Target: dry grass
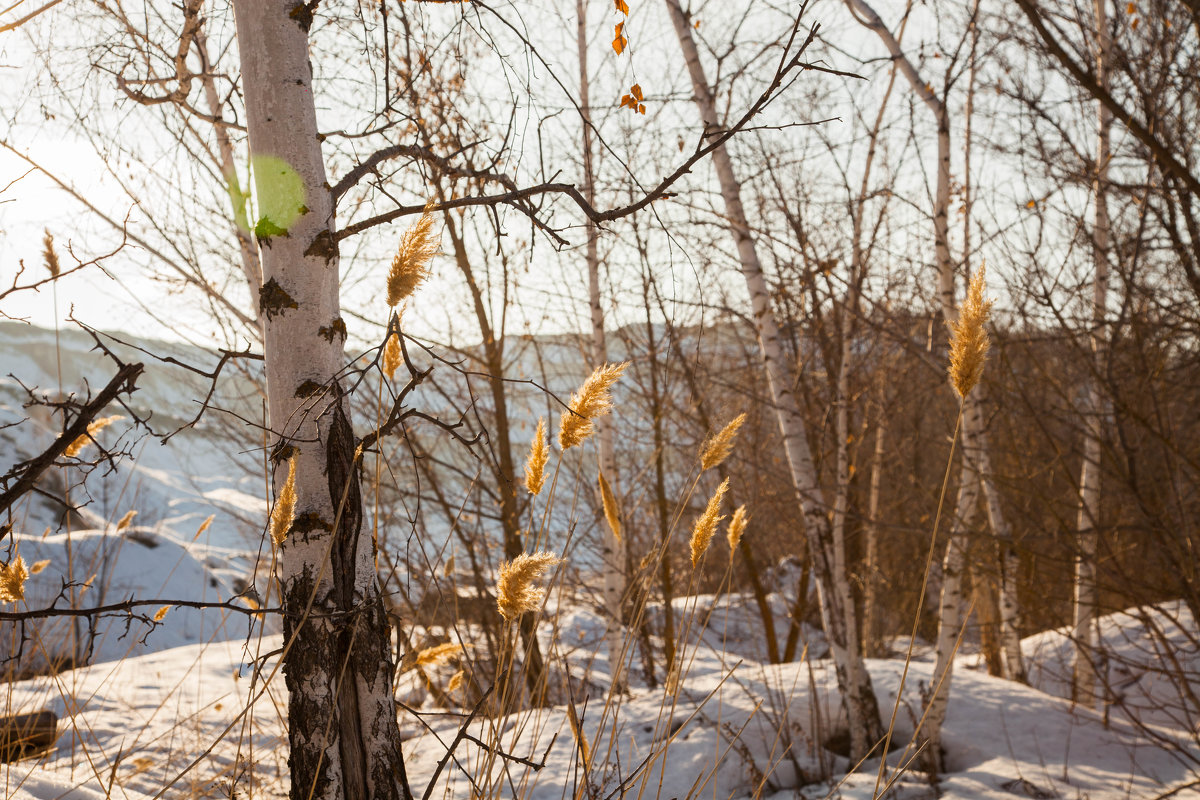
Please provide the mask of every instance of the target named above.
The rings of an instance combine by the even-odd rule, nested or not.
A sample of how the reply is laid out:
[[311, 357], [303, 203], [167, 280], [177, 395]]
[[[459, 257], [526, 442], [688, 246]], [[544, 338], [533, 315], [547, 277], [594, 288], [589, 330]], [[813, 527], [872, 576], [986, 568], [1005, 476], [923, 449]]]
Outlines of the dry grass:
[[951, 324], [950, 361], [949, 371], [953, 385], [960, 398], [965, 398], [980, 380], [990, 345], [990, 340], [985, 328], [993, 303], [983, 298], [985, 269], [982, 265], [971, 279], [968, 294], [961, 307], [958, 320]]
[[402, 236], [387, 277], [387, 305], [394, 308], [413, 294], [429, 275], [429, 264], [438, 251], [440, 234], [434, 230], [434, 215], [427, 209], [421, 216]]
[[701, 458], [701, 469], [705, 471], [716, 468], [725, 461], [732, 451], [740, 428], [746, 420], [746, 414], [742, 413], [728, 423], [723, 429], [706, 441], [702, 449]]
[[729, 487], [729, 480], [727, 477], [718, 487], [710, 498], [703, 513], [698, 517], [693, 527], [690, 543], [691, 562], [694, 569], [698, 567], [706, 552], [719, 524], [725, 517], [720, 514], [721, 503]]
[[569, 410], [563, 412], [560, 423], [559, 438], [560, 447], [564, 451], [583, 443], [594, 431], [594, 421], [599, 417], [609, 413], [612, 407], [611, 388], [621, 376], [628, 365], [628, 362], [619, 364], [606, 364], [596, 368], [576, 393], [572, 395]]
[[525, 466], [525, 485], [529, 493], [536, 496], [541, 492], [546, 479], [545, 470], [549, 455], [549, 449], [546, 438], [545, 423], [545, 418], [539, 418], [533, 441]]
[[563, 560], [556, 555], [548, 552], [539, 552], [532, 554], [521, 554], [509, 562], [502, 562], [498, 569], [498, 576], [496, 589], [497, 607], [504, 619], [510, 622], [514, 621], [523, 614], [538, 610], [545, 596], [545, 590], [532, 584], [540, 575]]
[[278, 497], [270, 518], [269, 530], [272, 541], [277, 547], [282, 545], [294, 520], [296, 497], [295, 481], [296, 475], [296, 462], [297, 458], [294, 454], [288, 461], [288, 472], [287, 477]]
[[124, 419], [123, 415], [113, 415], [106, 417], [94, 420], [88, 425], [86, 433], [76, 438], [64, 451], [64, 456], [69, 457], [76, 457], [88, 445], [92, 442], [95, 434], [117, 421]]

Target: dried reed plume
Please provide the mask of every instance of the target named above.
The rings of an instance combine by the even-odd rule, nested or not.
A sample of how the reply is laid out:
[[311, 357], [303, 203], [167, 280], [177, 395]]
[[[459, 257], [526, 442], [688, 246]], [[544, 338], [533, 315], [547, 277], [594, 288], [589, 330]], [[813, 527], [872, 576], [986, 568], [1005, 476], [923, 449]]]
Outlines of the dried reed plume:
[[44, 230], [43, 247], [43, 256], [44, 264], [51, 275], [52, 279], [57, 279], [61, 273], [60, 265], [57, 254], [54, 248], [54, 238], [47, 228]]
[[29, 568], [30, 575], [35, 575], [43, 571], [46, 567], [50, 565], [51, 561], [50, 559], [44, 559], [34, 563]]
[[694, 526], [690, 542], [691, 558], [693, 568], [697, 567], [704, 555], [715, 533], [717, 526], [724, 517], [719, 515], [722, 500], [729, 487], [729, 481], [727, 477], [720, 485], [708, 501], [705, 511], [698, 518]]
[[463, 651], [462, 644], [446, 643], [423, 649], [417, 655], [417, 665], [422, 667], [429, 666], [435, 666], [445, 662], [458, 655]]
[[591, 750], [585, 734], [580, 724], [577, 713], [573, 705], [568, 707], [568, 718], [571, 730], [575, 738], [578, 745], [580, 754], [585, 768], [591, 763]]
[[530, 494], [535, 495], [539, 494], [545, 483], [545, 467], [548, 461], [549, 449], [546, 441], [545, 428], [545, 418], [539, 418], [533, 442], [525, 466], [525, 485]]
[[447, 692], [452, 692], [458, 690], [462, 686], [464, 678], [464, 670], [459, 670], [450, 678], [447, 684], [446, 689]]
[[618, 364], [606, 364], [596, 368], [576, 393], [572, 395], [569, 410], [563, 412], [560, 423], [559, 438], [560, 446], [564, 451], [585, 441], [592, 434], [594, 420], [610, 411], [612, 404], [610, 391], [613, 384], [620, 378], [629, 362]]
[[117, 525], [117, 531], [120, 532], [129, 527], [136, 516], [138, 512], [135, 510], [131, 509], [120, 519]]
[[731, 556], [737, 548], [745, 532], [749, 521], [749, 517], [746, 513], [746, 508], [744, 504], [736, 509], [729, 524], [727, 535]]
[[295, 486], [296, 458], [293, 454], [288, 463], [288, 474], [283, 487], [278, 497], [270, 519], [270, 536], [276, 546], [282, 545], [294, 520], [294, 516], [296, 497]]
[[418, 220], [402, 235], [396, 255], [393, 260], [387, 279], [387, 304], [392, 307], [399, 305], [404, 299], [412, 295], [422, 282], [428, 277], [430, 261], [438, 251], [440, 234], [433, 231], [434, 217], [428, 207]]
[[964, 399], [979, 382], [990, 345], [990, 341], [984, 326], [990, 315], [992, 301], [985, 301], [983, 296], [985, 268], [981, 266], [971, 280], [967, 296], [960, 309], [958, 321], [951, 323], [950, 362], [949, 372], [956, 392]]
[[719, 432], [707, 440], [702, 449], [701, 460], [701, 470], [708, 470], [716, 467], [722, 463], [731, 453], [739, 430], [746, 418], [746, 414], [742, 413], [731, 421]]
[[536, 610], [544, 599], [545, 591], [530, 584], [548, 569], [560, 563], [561, 559], [553, 553], [539, 552], [534, 554], [520, 554], [510, 562], [502, 562], [499, 567], [497, 586], [497, 605], [500, 612], [507, 621], [513, 621], [526, 612]]
[[87, 432], [76, 438], [64, 451], [64, 456], [69, 457], [76, 457], [82, 450], [86, 446], [92, 441], [92, 437], [98, 432], [115, 422], [125, 418], [119, 414], [94, 420], [87, 426]]
[[382, 369], [387, 378], [390, 380], [394, 379], [395, 372], [402, 360], [402, 355], [399, 338], [396, 333], [392, 333], [389, 337], [386, 343], [383, 354]]
[[194, 539], [198, 539], [210, 526], [216, 515], [209, 515], [201, 524], [194, 536]]
[[598, 479], [601, 495], [604, 514], [608, 524], [618, 542], [622, 541], [622, 532], [619, 509], [616, 498], [604, 474], [600, 471]]
[[23, 557], [18, 555], [7, 564], [0, 566], [0, 602], [16, 602], [24, 599], [24, 585], [29, 573]]

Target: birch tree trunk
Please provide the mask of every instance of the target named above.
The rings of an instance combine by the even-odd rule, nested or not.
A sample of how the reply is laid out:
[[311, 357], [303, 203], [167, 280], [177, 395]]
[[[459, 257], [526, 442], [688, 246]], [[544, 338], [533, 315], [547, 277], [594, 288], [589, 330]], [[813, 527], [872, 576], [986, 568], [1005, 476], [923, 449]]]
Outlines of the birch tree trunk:
[[[727, 150], [722, 144], [712, 154], [730, 227], [736, 242], [740, 263], [751, 299], [753, 318], [760, 345], [760, 353], [780, 428], [793, 484], [797, 493], [818, 586], [822, 618], [849, 721], [852, 758], [863, 757], [882, 736], [877, 701], [859, 647], [853, 603], [848, 578], [836, 565], [845, 563], [845, 542], [834, 537], [811, 456], [804, 421], [794, 394], [792, 372], [784, 355], [770, 300], [770, 296], [741, 201], [740, 188]], [[720, 129], [715, 105], [692, 34], [691, 25], [678, 0], [665, 1], [684, 54], [700, 114], [707, 132]]]
[[[1102, 451], [1103, 422], [1107, 410], [1101, 398], [1096, 376], [1100, 374], [1106, 343], [1105, 326], [1108, 280], [1109, 219], [1107, 197], [1112, 115], [1102, 103], [1098, 103], [1098, 137], [1094, 185], [1095, 207], [1093, 254], [1094, 269], [1092, 321], [1090, 339], [1092, 355], [1092, 370], [1081, 389], [1084, 420], [1083, 455], [1079, 485], [1079, 508], [1077, 524], [1077, 553], [1075, 567], [1074, 628], [1075, 650], [1073, 700], [1087, 707], [1096, 708], [1100, 699], [1097, 690], [1095, 618], [1097, 613], [1096, 565], [1100, 519], [1100, 463]], [[1097, 36], [1097, 80], [1105, 92], [1109, 87], [1109, 54], [1111, 46], [1105, 0], [1094, 0], [1094, 13]]]
[[280, 548], [280, 577], [286, 646], [283, 658], [289, 697], [288, 718], [292, 799], [409, 798], [392, 689], [393, 672], [388, 625], [374, 567], [374, 545], [369, 531], [363, 531], [356, 444], [336, 375], [343, 365], [344, 325], [339, 314], [339, 274], [332, 199], [327, 183], [316, 122], [308, 48], [309, 8], [295, 0], [235, 0], [234, 4], [259, 220], [256, 227], [265, 282], [260, 291], [270, 422], [275, 437], [276, 488], [282, 485], [288, 459], [295, 458], [295, 517]]
[[[925, 758], [932, 774], [940, 774], [943, 770], [940, 741], [940, 735], [947, 711], [954, 665], [955, 645], [964, 621], [963, 614], [964, 601], [963, 589], [968, 537], [978, 517], [980, 481], [970, 458], [962, 458], [959, 486], [953, 522], [942, 564], [942, 577], [936, 645], [936, 663], [932, 676], [925, 721], [921, 734], [926, 741]], [[962, 436], [964, 449], [969, 446], [970, 437], [964, 429]]]
[[864, 573], [864, 589], [862, 635], [864, 657], [880, 657], [882, 653], [878, 608], [880, 575], [879, 539], [880, 535], [879, 515], [881, 479], [886, 439], [886, 418], [883, 400], [883, 373], [881, 370], [877, 389], [878, 420], [876, 430], [869, 487], [867, 519], [864, 524], [864, 533], [866, 539]]
[[[935, 116], [937, 127], [937, 170], [934, 211], [935, 255], [938, 272], [938, 294], [944, 320], [948, 323], [958, 318], [955, 296], [955, 271], [949, 245], [949, 216], [951, 172], [951, 138], [949, 114], [944, 102], [935, 94], [931, 84], [923, 80], [891, 32], [866, 0], [844, 0], [861, 24], [876, 33], [915, 92]], [[970, 448], [964, 447], [963, 458], [975, 459], [973, 470], [978, 474], [987, 504], [989, 523], [999, 546], [1001, 627], [1007, 677], [1025, 683], [1026, 677], [1020, 650], [1019, 609], [1017, 594], [1017, 576], [1019, 564], [1011, 531], [1001, 505], [1001, 499], [990, 469], [990, 448], [983, 422], [980, 387], [976, 387], [965, 399], [963, 427], [965, 442], [969, 437], [974, 445]]]
[[[624, 689], [623, 602], [625, 587], [625, 545], [608, 526], [602, 525], [603, 594], [608, 620], [605, 636], [611, 672], [611, 685], [614, 692]], [[576, 0], [578, 62], [579, 66], [584, 176], [582, 191], [589, 205], [595, 206], [593, 154], [587, 58], [586, 0]], [[589, 284], [589, 299], [592, 328], [592, 358], [595, 366], [606, 364], [608, 360], [600, 285], [598, 250], [598, 232], [596, 224], [589, 218], [586, 223], [586, 256]], [[611, 416], [602, 416], [595, 421], [599, 452], [599, 467], [615, 493], [619, 496], [619, 483], [615, 465]]]

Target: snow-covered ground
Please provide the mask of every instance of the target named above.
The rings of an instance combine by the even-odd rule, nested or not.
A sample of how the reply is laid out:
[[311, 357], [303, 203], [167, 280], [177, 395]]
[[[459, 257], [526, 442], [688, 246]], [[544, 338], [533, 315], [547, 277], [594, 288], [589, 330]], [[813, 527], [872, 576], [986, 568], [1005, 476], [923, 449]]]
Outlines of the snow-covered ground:
[[[256, 655], [277, 652], [282, 640], [277, 636], [193, 644], [12, 684], [7, 701], [10, 714], [47, 708], [62, 716], [58, 746], [48, 755], [4, 766], [0, 776], [5, 798], [206, 797], [279, 797], [286, 796], [285, 689], [274, 660], [256, 661]], [[598, 765], [590, 777], [599, 797], [609, 797], [624, 780], [629, 796], [742, 798], [873, 797], [879, 764], [876, 758], [846, 777], [849, 764], [821, 744], [837, 725], [838, 705], [833, 673], [824, 660], [773, 666], [712, 647], [711, 637], [694, 637], [684, 654], [691, 664], [676, 696], [640, 685], [606, 713], [600, 697], [579, 704], [584, 734]], [[1036, 685], [1025, 686], [990, 677], [968, 656], [961, 657], [945, 731], [946, 772], [936, 791], [949, 798], [1154, 798], [1200, 778], [1199, 731], [1158, 716], [1133, 723], [1123, 710], [1108, 717], [1071, 705], [1052, 676], [1064, 636], [1047, 632], [1024, 641]], [[473, 723], [469, 730], [481, 740], [499, 739], [507, 753], [545, 764], [537, 770], [515, 763], [492, 763], [495, 797], [560, 798], [581, 780], [582, 759], [562, 705]], [[408, 700], [422, 703], [423, 723], [402, 712], [409, 777], [421, 794], [470, 709], [447, 714], [418, 692], [407, 691]], [[543, 621], [546, 648], [577, 672], [590, 662], [601, 682], [608, 668], [597, 655], [602, 621], [584, 608], [560, 607], [557, 626]], [[1167, 701], [1158, 659], [1141, 657], [1154, 649], [1131, 646], [1125, 649], [1123, 694], [1132, 709]], [[431, 797], [466, 797], [487, 772], [487, 753], [468, 740], [459, 742]], [[919, 660], [911, 664], [897, 719], [891, 766], [900, 761], [919, 712], [921, 691], [930, 681], [931, 663]], [[1112, 615], [1103, 622], [1111, 641], [1146, 642], [1145, 624], [1166, 625], [1167, 616], [1194, 632], [1194, 622], [1185, 610], [1172, 605], [1166, 612]], [[889, 715], [904, 667], [901, 659], [869, 661], [881, 707]], [[893, 797], [938, 797], [922, 773], [911, 771], [895, 780]], [[456, 667], [451, 665], [429, 672], [433, 682], [443, 684]], [[400, 683], [413, 689], [411, 672]]]

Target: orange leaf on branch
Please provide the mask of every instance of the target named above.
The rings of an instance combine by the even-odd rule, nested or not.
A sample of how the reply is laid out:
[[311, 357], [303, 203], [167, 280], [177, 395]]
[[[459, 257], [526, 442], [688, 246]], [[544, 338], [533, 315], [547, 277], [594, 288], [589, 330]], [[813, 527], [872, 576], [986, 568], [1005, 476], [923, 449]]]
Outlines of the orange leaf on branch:
[[623, 28], [624, 22], [619, 22], [615, 27], [615, 37], [612, 44], [614, 50], [619, 56], [623, 52], [628, 42], [627, 38], [623, 34]]

